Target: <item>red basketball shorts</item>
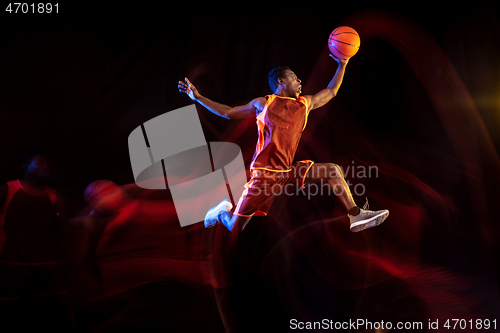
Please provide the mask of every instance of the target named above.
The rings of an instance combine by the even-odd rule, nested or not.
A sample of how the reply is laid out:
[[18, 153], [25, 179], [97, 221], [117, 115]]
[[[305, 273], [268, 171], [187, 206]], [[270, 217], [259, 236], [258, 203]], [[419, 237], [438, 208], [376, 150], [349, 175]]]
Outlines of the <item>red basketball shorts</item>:
[[304, 187], [305, 179], [309, 170], [314, 163], [313, 161], [308, 160], [296, 162], [288, 171], [273, 171], [266, 169], [253, 169], [251, 179], [246, 185], [233, 214], [246, 217], [255, 216], [266, 216], [276, 196], [283, 194], [292, 194], [294, 189], [298, 187]]

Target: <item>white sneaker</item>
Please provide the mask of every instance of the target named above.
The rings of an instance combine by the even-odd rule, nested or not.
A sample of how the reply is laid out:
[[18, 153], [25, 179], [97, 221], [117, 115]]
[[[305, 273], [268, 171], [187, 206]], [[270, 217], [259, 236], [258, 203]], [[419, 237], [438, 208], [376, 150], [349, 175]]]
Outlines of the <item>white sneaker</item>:
[[206, 228], [208, 228], [212, 227], [219, 222], [221, 222], [220, 217], [219, 217], [221, 213], [228, 211], [230, 211], [233, 207], [232, 203], [227, 199], [222, 200], [219, 204], [212, 208], [208, 211], [205, 217], [204, 224]]
[[368, 210], [369, 206], [367, 199], [365, 204], [358, 215], [353, 216], [348, 214], [350, 221], [350, 230], [353, 232], [357, 232], [371, 228], [379, 225], [384, 222], [389, 215], [389, 211], [387, 210], [372, 211]]

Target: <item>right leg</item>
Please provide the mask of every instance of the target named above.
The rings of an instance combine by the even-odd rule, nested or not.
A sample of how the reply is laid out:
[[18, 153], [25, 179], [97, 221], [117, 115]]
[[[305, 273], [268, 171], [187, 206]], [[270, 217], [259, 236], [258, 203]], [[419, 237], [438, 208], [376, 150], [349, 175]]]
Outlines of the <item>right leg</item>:
[[246, 227], [252, 216], [265, 216], [271, 205], [275, 197], [272, 188], [278, 181], [274, 172], [263, 170], [254, 170], [250, 181], [245, 185], [245, 189], [241, 195], [234, 211], [233, 206], [228, 199], [223, 200], [220, 204], [210, 209], [205, 218], [205, 227], [210, 227], [221, 221], [231, 232], [236, 226], [236, 230], [241, 231]]

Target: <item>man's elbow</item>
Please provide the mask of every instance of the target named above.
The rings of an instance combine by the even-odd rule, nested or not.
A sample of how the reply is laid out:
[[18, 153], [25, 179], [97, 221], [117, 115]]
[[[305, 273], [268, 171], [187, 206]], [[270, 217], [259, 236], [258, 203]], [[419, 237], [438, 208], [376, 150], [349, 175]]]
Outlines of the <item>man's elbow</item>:
[[320, 103], [321, 105], [322, 106], [323, 106], [328, 103], [337, 95], [337, 91], [335, 90], [331, 90], [327, 97]]
[[330, 99], [334, 98], [337, 94], [338, 90], [338, 88], [331, 88], [330, 91]]
[[244, 110], [236, 108], [232, 108], [222, 116], [227, 119], [244, 119], [250, 116], [252, 114], [246, 110]]
[[218, 113], [219, 116], [226, 119], [232, 119], [234, 115], [233, 108], [231, 108], [224, 110], [220, 110]]
[[329, 103], [336, 95], [336, 91], [332, 91], [326, 99], [321, 102], [319, 107], [321, 107]]
[[237, 119], [237, 112], [235, 112], [235, 108], [232, 108], [223, 114], [222, 115], [223, 118], [228, 119]]

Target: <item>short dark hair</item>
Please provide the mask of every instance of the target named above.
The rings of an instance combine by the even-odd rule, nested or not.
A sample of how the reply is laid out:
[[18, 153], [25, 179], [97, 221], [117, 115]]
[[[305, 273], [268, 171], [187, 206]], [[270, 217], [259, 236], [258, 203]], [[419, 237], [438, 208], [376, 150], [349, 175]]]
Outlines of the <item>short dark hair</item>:
[[279, 66], [274, 68], [269, 72], [268, 77], [268, 81], [270, 88], [274, 93], [278, 86], [278, 79], [280, 78], [284, 78], [285, 76], [285, 71], [289, 70], [291, 69], [287, 66]]

